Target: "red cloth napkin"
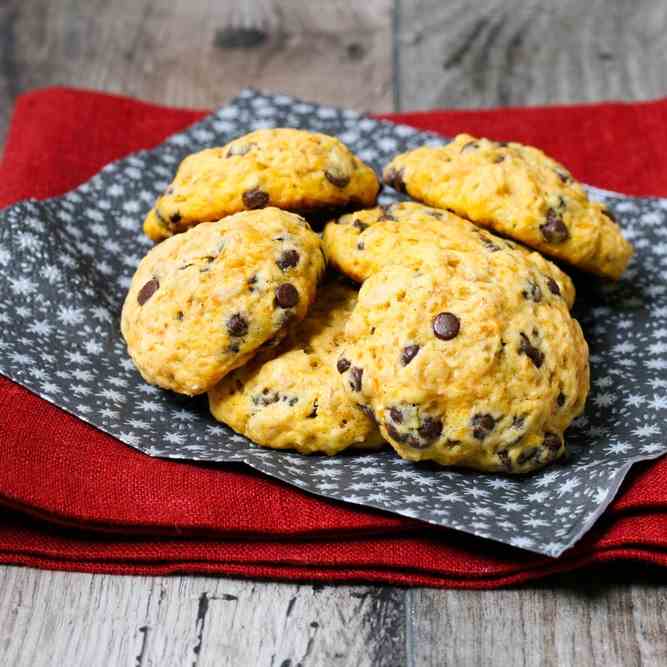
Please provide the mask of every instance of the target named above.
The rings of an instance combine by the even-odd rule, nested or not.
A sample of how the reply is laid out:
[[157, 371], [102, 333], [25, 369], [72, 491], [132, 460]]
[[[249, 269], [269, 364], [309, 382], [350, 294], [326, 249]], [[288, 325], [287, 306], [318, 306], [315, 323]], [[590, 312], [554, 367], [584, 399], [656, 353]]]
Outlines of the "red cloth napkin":
[[[0, 562], [92, 572], [157, 574], [191, 572], [297, 580], [388, 582], [409, 585], [496, 587], [612, 559], [633, 558], [667, 566], [667, 459], [636, 466], [603, 520], [574, 548], [557, 561], [396, 516], [315, 497], [237, 465], [209, 466], [155, 459], [139, 453], [0, 377]], [[201, 117], [205, 112], [170, 109], [115, 96], [54, 87], [24, 95], [17, 101], [0, 170], [0, 206], [27, 197], [41, 198], [60, 194], [90, 177], [108, 161], [157, 143]], [[615, 104], [527, 109], [412, 113], [385, 117], [449, 135], [462, 131], [535, 143], [566, 163], [578, 179], [603, 187], [635, 194], [667, 195], [667, 128], [667, 100], [629, 105]]]

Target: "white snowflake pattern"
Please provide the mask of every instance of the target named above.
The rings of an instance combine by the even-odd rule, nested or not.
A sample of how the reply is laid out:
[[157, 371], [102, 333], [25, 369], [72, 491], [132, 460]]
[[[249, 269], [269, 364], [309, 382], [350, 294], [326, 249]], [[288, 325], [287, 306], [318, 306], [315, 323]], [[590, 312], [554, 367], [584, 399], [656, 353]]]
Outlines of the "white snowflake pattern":
[[63, 324], [68, 325], [74, 325], [81, 324], [84, 320], [84, 313], [82, 309], [71, 306], [61, 306], [58, 307], [57, 319]]
[[27, 276], [22, 276], [18, 278], [10, 278], [9, 283], [11, 290], [18, 296], [28, 296], [37, 290], [37, 284]]
[[38, 320], [33, 322], [28, 325], [28, 331], [36, 335], [44, 336], [48, 336], [53, 332], [54, 328], [46, 318], [42, 320]]
[[99, 355], [104, 351], [104, 346], [99, 342], [95, 340], [89, 340], [84, 343], [83, 347], [87, 354], [95, 355]]
[[645, 424], [636, 428], [632, 431], [633, 435], [641, 438], [654, 436], [660, 434], [660, 429], [654, 424]]

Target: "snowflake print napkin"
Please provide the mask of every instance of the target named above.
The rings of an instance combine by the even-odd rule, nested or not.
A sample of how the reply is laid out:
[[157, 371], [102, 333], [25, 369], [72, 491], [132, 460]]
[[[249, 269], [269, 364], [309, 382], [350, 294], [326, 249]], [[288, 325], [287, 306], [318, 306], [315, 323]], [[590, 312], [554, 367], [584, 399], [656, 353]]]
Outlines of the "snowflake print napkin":
[[[667, 453], [667, 286], [663, 277], [667, 269], [667, 200], [629, 197], [592, 189], [590, 195], [607, 203], [638, 251], [623, 279], [617, 285], [575, 275], [578, 291], [575, 315], [581, 323], [591, 350], [592, 391], [585, 412], [566, 433], [571, 455], [565, 463], [523, 478], [444, 469], [405, 462], [388, 449], [380, 453], [348, 453], [332, 458], [261, 449], [213, 420], [208, 411], [205, 398], [187, 399], [144, 384], [127, 355], [119, 330], [119, 311], [135, 267], [151, 245], [141, 232], [142, 219], [160, 192], [168, 185], [180, 160], [189, 153], [226, 142], [249, 131], [266, 127], [289, 126], [335, 134], [378, 171], [395, 154], [425, 143], [441, 144], [444, 138], [338, 109], [313, 105], [286, 96], [244, 91], [234, 102], [152, 150], [140, 152], [109, 165], [87, 183], [61, 197], [43, 201], [25, 201], [0, 211], [0, 372], [54, 404], [151, 456], [214, 462], [243, 462], [260, 471], [315, 494], [381, 509], [474, 534], [547, 555], [558, 556], [584, 534], [607, 507], [632, 463]], [[388, 191], [380, 199], [386, 204], [400, 197]]]

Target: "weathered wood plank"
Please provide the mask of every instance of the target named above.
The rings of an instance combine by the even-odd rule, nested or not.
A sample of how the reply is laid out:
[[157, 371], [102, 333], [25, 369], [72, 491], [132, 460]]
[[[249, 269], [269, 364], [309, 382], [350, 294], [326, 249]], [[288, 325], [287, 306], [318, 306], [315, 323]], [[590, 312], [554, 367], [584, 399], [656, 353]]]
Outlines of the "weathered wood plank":
[[633, 565], [627, 564], [592, 572], [575, 573], [552, 580], [542, 585], [502, 591], [447, 591], [420, 589], [409, 591], [407, 608], [412, 611], [408, 631], [416, 665], [516, 665], [539, 666], [561, 665], [625, 667], [667, 664], [667, 607], [665, 603], [664, 573], [656, 572], [648, 576], [639, 574]]
[[193, 665], [200, 667], [227, 665], [271, 665], [287, 667], [306, 665], [392, 666], [406, 664], [404, 624], [404, 590], [362, 586], [310, 586], [199, 577], [119, 577], [42, 571], [26, 568], [0, 567], [0, 664], [37, 667], [67, 665], [160, 667], [166, 665]]
[[219, 105], [246, 86], [282, 91], [324, 103], [343, 105], [360, 110], [389, 111], [392, 107], [392, 0], [369, 0], [355, 5], [339, 0], [301, 2], [297, 0], [250, 0], [242, 3], [231, 0], [174, 0], [167, 3], [160, 0], [87, 0], [4, 0], [0, 5], [0, 143], [15, 95], [24, 90], [39, 86], [64, 84], [122, 93], [165, 104], [206, 108]]
[[401, 109], [440, 107], [477, 107], [561, 103], [607, 99], [644, 99], [667, 95], [667, 69], [664, 65], [664, 54], [667, 48], [667, 4], [662, 0], [586, 0], [528, 0], [447, 0], [401, 0], [398, 21], [399, 56], [398, 69], [398, 104]]

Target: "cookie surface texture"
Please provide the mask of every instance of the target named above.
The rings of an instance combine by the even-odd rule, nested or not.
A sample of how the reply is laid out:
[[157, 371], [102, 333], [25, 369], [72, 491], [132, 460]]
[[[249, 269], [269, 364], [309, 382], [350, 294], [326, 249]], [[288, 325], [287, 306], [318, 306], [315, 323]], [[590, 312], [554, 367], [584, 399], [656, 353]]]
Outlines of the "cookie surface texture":
[[202, 222], [213, 221], [237, 212], [272, 206], [301, 213], [350, 206], [366, 207], [374, 205], [380, 186], [376, 174], [335, 137], [297, 129], [279, 128], [258, 130], [234, 140], [223, 147], [210, 148], [186, 157], [180, 165], [174, 179], [149, 213], [144, 224], [144, 231], [152, 239], [158, 241]]
[[506, 289], [513, 277], [482, 279], [472, 263], [466, 268], [464, 259], [455, 269], [442, 269], [439, 274], [392, 265], [370, 276], [361, 287], [358, 302], [346, 326], [346, 344], [337, 363], [350, 397], [374, 412], [384, 436], [402, 457], [415, 461], [423, 460], [493, 472], [524, 473], [541, 467], [564, 454], [563, 431], [583, 409], [589, 386], [588, 349], [577, 321], [573, 320], [563, 299], [551, 294], [538, 301], [523, 298], [519, 284], [511, 293]]
[[304, 320], [290, 330], [284, 341], [276, 347], [259, 354], [244, 366], [233, 371], [209, 392], [209, 406], [215, 417], [258, 444], [278, 449], [293, 449], [306, 454], [321, 452], [331, 455], [349, 447], [375, 448], [383, 442], [374, 421], [347, 395], [335, 366], [343, 342], [344, 326], [357, 300], [357, 290], [333, 280], [318, 289], [317, 299]]
[[517, 143], [495, 142], [462, 134], [443, 147], [422, 147], [397, 156], [386, 166], [383, 177], [386, 183], [428, 205], [449, 209], [481, 226], [487, 227], [552, 257], [565, 261], [583, 270], [614, 279], [620, 278], [634, 251], [604, 205], [590, 200], [582, 186], [572, 178], [566, 168], [536, 148]]
[[495, 272], [504, 276], [516, 273], [518, 285], [520, 274], [527, 283], [520, 288], [528, 291], [533, 299], [549, 294], [561, 296], [570, 308], [574, 304], [575, 292], [571, 279], [554, 264], [537, 253], [493, 234], [447, 211], [436, 209], [419, 204], [406, 202], [347, 214], [327, 224], [324, 230], [323, 242], [330, 264], [354, 280], [361, 282], [384, 267], [395, 263], [414, 268], [430, 267], [437, 272], [440, 264], [457, 264], [462, 253], [475, 259], [480, 269], [488, 274]]
[[285, 333], [290, 321], [303, 319], [315, 296], [316, 286], [324, 271], [325, 262], [319, 238], [299, 216], [273, 208], [244, 212], [218, 222], [199, 225], [186, 233], [168, 239], [151, 250], [140, 263], [134, 276], [122, 311], [121, 326], [130, 356], [146, 381], [188, 395], [203, 394], [230, 371], [246, 362], [268, 340]]

